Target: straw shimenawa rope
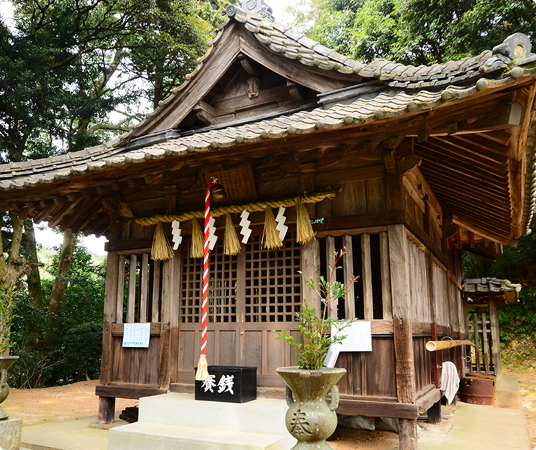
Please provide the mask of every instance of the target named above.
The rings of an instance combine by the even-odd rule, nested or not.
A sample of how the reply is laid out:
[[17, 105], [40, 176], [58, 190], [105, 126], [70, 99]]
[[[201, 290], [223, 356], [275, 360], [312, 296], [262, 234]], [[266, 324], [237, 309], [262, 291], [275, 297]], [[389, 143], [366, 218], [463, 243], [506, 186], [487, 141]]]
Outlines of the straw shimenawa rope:
[[[211, 216], [215, 218], [223, 216], [228, 213], [242, 213], [245, 208], [250, 212], [261, 212], [266, 210], [266, 208], [291, 207], [296, 206], [296, 200], [301, 199], [304, 204], [313, 203], [317, 203], [327, 198], [333, 198], [336, 194], [340, 192], [340, 189], [334, 190], [275, 200], [261, 202], [257, 202], [219, 207], [211, 210]], [[128, 205], [119, 202], [119, 212], [123, 218], [118, 221], [134, 221], [138, 224], [144, 226], [154, 225], [159, 222], [167, 223], [175, 220], [182, 222], [196, 218], [201, 219], [204, 217], [204, 210], [197, 210], [186, 212], [180, 212], [165, 214], [160, 214], [148, 217], [135, 217]]]
[[[213, 209], [210, 215], [215, 218], [226, 215], [225, 254], [230, 255], [238, 254], [240, 250], [240, 244], [230, 217], [230, 213], [241, 213], [246, 209], [250, 212], [258, 212], [265, 211], [265, 224], [262, 241], [264, 246], [269, 249], [281, 248], [282, 244], [271, 209], [281, 207], [296, 207], [297, 213], [297, 243], [306, 243], [315, 236], [310, 221], [309, 215], [304, 205], [308, 203], [317, 203], [327, 198], [333, 198], [341, 189], [269, 201], [227, 206]], [[174, 254], [173, 250], [168, 241], [162, 224], [176, 221], [181, 222], [192, 220], [192, 234], [191, 257], [198, 258], [203, 258], [203, 234], [197, 219], [204, 219], [204, 210], [199, 210], [166, 214], [160, 214], [148, 217], [135, 217], [131, 209], [127, 204], [119, 202], [118, 207], [119, 213], [122, 217], [121, 221], [133, 221], [142, 226], [156, 225], [151, 255], [154, 260], [163, 260], [172, 258]]]

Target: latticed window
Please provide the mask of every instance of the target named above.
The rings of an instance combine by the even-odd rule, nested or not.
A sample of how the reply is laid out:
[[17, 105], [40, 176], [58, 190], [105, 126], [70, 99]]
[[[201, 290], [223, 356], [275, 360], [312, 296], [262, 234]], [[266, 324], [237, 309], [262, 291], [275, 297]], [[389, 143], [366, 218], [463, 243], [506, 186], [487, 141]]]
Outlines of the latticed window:
[[[241, 253], [235, 256], [223, 255], [223, 239], [219, 239], [217, 244], [210, 255], [209, 323], [260, 322], [293, 322], [299, 309], [301, 289], [300, 262], [300, 246], [296, 242], [295, 233], [289, 233], [281, 249], [269, 250], [262, 248], [260, 235], [251, 236], [250, 242], [243, 246]], [[180, 311], [182, 323], [200, 323], [202, 291], [202, 259], [189, 258], [190, 246], [182, 244], [182, 270]]]
[[246, 251], [245, 276], [245, 322], [292, 322], [295, 318], [295, 313], [299, 311], [301, 284], [300, 273], [300, 249], [293, 234], [290, 239], [286, 239], [282, 249], [272, 250], [261, 249], [261, 236], [253, 236], [252, 241], [247, 247]]

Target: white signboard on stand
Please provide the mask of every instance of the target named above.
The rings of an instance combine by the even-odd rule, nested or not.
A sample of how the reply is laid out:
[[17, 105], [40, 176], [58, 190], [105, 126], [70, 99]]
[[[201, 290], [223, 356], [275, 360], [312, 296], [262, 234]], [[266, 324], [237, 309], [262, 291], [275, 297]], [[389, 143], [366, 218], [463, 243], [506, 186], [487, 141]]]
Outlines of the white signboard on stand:
[[323, 365], [330, 367], [334, 367], [340, 352], [365, 352], [372, 351], [372, 346], [371, 321], [355, 321], [349, 326], [340, 331], [333, 325], [331, 332], [332, 336], [347, 336], [344, 340], [333, 345], [331, 345]]

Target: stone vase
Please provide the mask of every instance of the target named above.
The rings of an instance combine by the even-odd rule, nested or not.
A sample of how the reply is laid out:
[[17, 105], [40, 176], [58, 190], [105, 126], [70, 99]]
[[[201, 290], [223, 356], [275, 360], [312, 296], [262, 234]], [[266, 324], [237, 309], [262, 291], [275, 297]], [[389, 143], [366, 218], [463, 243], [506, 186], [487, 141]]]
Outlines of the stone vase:
[[[19, 358], [19, 356], [0, 356], [0, 404], [8, 397], [9, 391], [9, 387], [7, 383], [7, 371]], [[6, 420], [9, 416], [4, 409], [0, 407], [0, 420]]]
[[[286, 414], [286, 426], [290, 434], [299, 441], [291, 450], [331, 450], [325, 440], [332, 435], [337, 426], [337, 417], [335, 411], [339, 403], [339, 392], [336, 384], [347, 371], [342, 368], [322, 368], [318, 370], [306, 370], [294, 367], [277, 368], [277, 373], [282, 377], [286, 384], [286, 400], [289, 408]], [[331, 391], [331, 403], [327, 402], [326, 397]]]

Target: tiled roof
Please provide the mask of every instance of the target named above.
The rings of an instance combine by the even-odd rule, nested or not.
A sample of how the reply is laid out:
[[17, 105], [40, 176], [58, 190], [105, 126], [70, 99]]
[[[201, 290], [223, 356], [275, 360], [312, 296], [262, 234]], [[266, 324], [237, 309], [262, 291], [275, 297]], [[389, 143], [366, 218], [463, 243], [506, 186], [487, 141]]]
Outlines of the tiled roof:
[[522, 288], [522, 284], [515, 284], [506, 279], [500, 279], [488, 277], [482, 278], [467, 278], [463, 280], [463, 285], [464, 291], [470, 293], [475, 292], [486, 293], [493, 292], [497, 293], [504, 292], [514, 292], [512, 291], [520, 292]]
[[146, 118], [121, 138], [123, 142], [128, 139], [136, 130], [161, 113], [194, 79], [212, 53], [214, 46], [221, 38], [231, 20], [238, 22], [260, 42], [268, 47], [268, 49], [289, 59], [298, 61], [307, 66], [314, 66], [327, 71], [334, 71], [344, 74], [356, 74], [367, 80], [377, 80], [387, 87], [406, 90], [443, 89], [452, 85], [467, 85], [475, 82], [483, 76], [496, 72], [505, 73], [513, 66], [522, 67], [536, 62], [536, 54], [525, 57], [517, 57], [514, 64], [514, 46], [506, 42], [513, 37], [523, 37], [528, 48], [527, 54], [530, 54], [530, 40], [525, 36], [518, 33], [512, 36], [492, 50], [484, 51], [480, 55], [440, 64], [415, 66], [396, 63], [383, 59], [378, 59], [368, 64], [363, 64], [324, 46], [278, 21], [270, 22], [255, 13], [246, 13], [234, 5], [228, 5], [227, 10], [228, 18], [221, 26], [217, 37], [209, 43], [209, 48], [205, 54], [197, 60], [198, 64], [181, 85], [174, 89], [172, 95], [161, 101], [157, 109], [147, 114]]
[[[353, 124], [367, 123], [382, 119], [399, 116], [416, 110], [434, 108], [453, 98], [462, 98], [476, 93], [479, 89], [475, 86], [467, 89], [452, 87], [439, 92], [420, 91], [413, 94], [401, 92], [393, 96], [383, 93], [370, 100], [359, 99], [348, 105], [337, 105], [329, 109], [317, 108], [308, 112], [301, 112], [260, 122], [210, 131], [178, 138], [132, 150], [114, 146], [114, 141], [95, 147], [59, 156], [23, 162], [0, 165], [0, 189], [19, 189], [38, 185], [113, 166], [118, 166], [195, 152], [205, 152], [213, 149], [231, 147], [237, 144], [257, 142], [266, 139], [280, 138], [294, 134], [307, 134], [322, 129], [334, 129]], [[514, 81], [508, 78], [503, 83]]]
[[[429, 110], [452, 100], [468, 97], [486, 89], [506, 86], [520, 78], [536, 75], [536, 56], [527, 51], [524, 55], [514, 55], [514, 44], [508, 42], [478, 56], [428, 67], [413, 67], [379, 60], [367, 65], [361, 64], [330, 50], [277, 22], [271, 23], [237, 9], [229, 20], [235, 20], [251, 32], [253, 36], [273, 51], [307, 65], [312, 64], [322, 69], [347, 73], [350, 69], [364, 78], [376, 79], [389, 88], [375, 93], [375, 97], [345, 99], [345, 104], [336, 104], [328, 109], [321, 107], [256, 122], [181, 135], [177, 130], [162, 142], [136, 148], [123, 147], [120, 139], [82, 151], [38, 160], [0, 165], [0, 189], [19, 189], [40, 185], [115, 166], [120, 166], [171, 156], [231, 147], [238, 144], [280, 138], [295, 134], [309, 134], [321, 129], [333, 129], [405, 115], [417, 110]], [[536, 114], [533, 118], [527, 142], [527, 192], [534, 193], [534, 148], [536, 144]], [[200, 58], [198, 67], [186, 79], [185, 83], [175, 91], [180, 91], [193, 79], [211, 53], [210, 48], [206, 55]], [[533, 194], [527, 203], [523, 222], [528, 224], [534, 201]], [[155, 112], [150, 114], [146, 120], [151, 120], [174, 96], [170, 96]], [[513, 35], [518, 39], [530, 41], [524, 36]], [[216, 40], [220, 39], [225, 25]]]
[[[363, 64], [324, 46], [282, 23], [275, 21], [271, 23], [254, 14], [246, 13], [234, 5], [228, 5], [227, 10], [228, 15], [243, 25], [245, 29], [252, 33], [258, 41], [267, 46], [273, 51], [308, 66], [315, 66], [321, 69], [335, 71], [345, 74], [356, 74], [364, 78], [375, 78], [389, 86], [407, 89], [426, 89], [445, 86], [469, 81], [486, 73], [502, 70], [506, 70], [511, 63], [514, 55], [507, 46], [498, 46], [492, 50], [484, 51], [480, 55], [440, 64], [415, 66], [396, 63], [383, 59], [378, 59], [369, 64]], [[517, 61], [518, 65], [533, 63], [536, 59], [536, 54], [524, 61]], [[228, 21], [222, 25], [227, 25]]]

